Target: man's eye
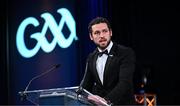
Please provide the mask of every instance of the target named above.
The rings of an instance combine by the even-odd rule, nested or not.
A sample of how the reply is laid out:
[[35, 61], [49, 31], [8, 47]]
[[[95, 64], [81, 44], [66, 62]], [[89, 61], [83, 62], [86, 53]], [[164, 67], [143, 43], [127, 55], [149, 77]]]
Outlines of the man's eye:
[[101, 33], [97, 31], [98, 32], [93, 33], [97, 35]]
[[108, 32], [108, 30], [103, 30], [103, 34], [104, 33]]

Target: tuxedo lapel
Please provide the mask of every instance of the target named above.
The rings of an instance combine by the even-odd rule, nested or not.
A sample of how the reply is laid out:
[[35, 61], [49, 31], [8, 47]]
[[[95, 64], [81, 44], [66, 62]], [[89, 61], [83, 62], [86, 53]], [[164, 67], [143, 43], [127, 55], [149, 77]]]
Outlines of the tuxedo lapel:
[[110, 51], [110, 52], [107, 59], [104, 71], [104, 73], [103, 79], [104, 85], [107, 81], [106, 82], [107, 75], [111, 75], [109, 71], [111, 71], [111, 69], [110, 69], [112, 64], [113, 64], [114, 59], [115, 61], [115, 57], [116, 53], [115, 55], [116, 44], [114, 44], [111, 50]]
[[114, 57], [111, 57], [109, 56], [106, 62], [105, 69], [104, 69], [103, 82], [105, 83], [106, 82], [107, 72], [109, 70], [111, 69], [109, 69], [112, 62], [111, 62], [113, 58]]

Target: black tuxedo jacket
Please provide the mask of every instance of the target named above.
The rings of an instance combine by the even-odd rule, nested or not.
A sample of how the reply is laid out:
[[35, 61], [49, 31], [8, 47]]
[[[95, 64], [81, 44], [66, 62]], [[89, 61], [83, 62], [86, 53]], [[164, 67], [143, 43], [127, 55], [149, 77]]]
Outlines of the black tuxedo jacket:
[[88, 56], [86, 67], [86, 71], [83, 79], [80, 86], [81, 86], [94, 94], [98, 95], [106, 99], [111, 101], [112, 103], [116, 105], [125, 104], [129, 105], [130, 104], [134, 104], [133, 84], [133, 74], [135, 67], [135, 55], [132, 49], [113, 43], [113, 45], [108, 56], [108, 58], [105, 67], [103, 81], [103, 85], [101, 82], [98, 75], [96, 68], [96, 62], [98, 55], [98, 51], [97, 49], [92, 53]]

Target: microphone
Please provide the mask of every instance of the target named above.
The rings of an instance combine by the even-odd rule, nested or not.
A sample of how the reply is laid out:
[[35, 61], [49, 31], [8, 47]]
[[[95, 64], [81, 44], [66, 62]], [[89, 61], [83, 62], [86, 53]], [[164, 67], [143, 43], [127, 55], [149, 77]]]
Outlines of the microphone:
[[[84, 81], [84, 80], [85, 79], [83, 78], [77, 90], [75, 91], [77, 95], [77, 99], [80, 103], [81, 102], [80, 98], [81, 99], [79, 96], [80, 94], [81, 96], [84, 91], [84, 89], [82, 85], [83, 85]], [[85, 76], [87, 72], [88, 62], [88, 59], [86, 62], [85, 73], [84, 78]]]
[[26, 97], [26, 93], [32, 81], [39, 78], [52, 71], [56, 69], [62, 65], [58, 64], [55, 64], [57, 65], [54, 65], [46, 71], [37, 76], [33, 77], [29, 82], [24, 91], [20, 92], [19, 93], [21, 97], [22, 95], [23, 99]]
[[81, 85], [83, 85], [85, 76], [86, 76], [87, 70], [89, 63], [89, 59], [87, 59], [85, 68], [85, 72], [84, 77], [81, 82], [77, 90], [76, 91], [77, 95], [83, 94], [82, 93], [84, 90], [83, 86]]

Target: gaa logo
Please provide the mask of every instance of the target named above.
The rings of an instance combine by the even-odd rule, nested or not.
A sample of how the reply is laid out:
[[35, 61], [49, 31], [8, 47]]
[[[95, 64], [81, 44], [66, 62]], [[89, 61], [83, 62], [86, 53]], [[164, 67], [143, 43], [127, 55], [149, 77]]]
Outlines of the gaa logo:
[[[28, 49], [26, 45], [25, 46], [24, 37], [25, 31], [28, 25], [33, 25], [34, 27], [38, 27], [39, 25], [39, 23], [37, 19], [33, 17], [29, 17], [22, 21], [22, 22], [19, 26], [16, 36], [16, 44], [18, 52], [24, 57], [27, 58], [33, 57], [39, 50], [41, 48], [44, 52], [48, 53], [52, 51], [53, 51], [57, 43], [61, 48], [66, 48], [68, 47], [72, 44], [73, 40], [78, 40], [78, 39], [76, 35], [76, 26], [75, 21], [73, 17], [69, 11], [65, 8], [60, 8], [62, 9], [58, 9], [57, 11], [62, 17], [59, 23], [57, 24], [53, 16], [49, 13], [45, 13], [41, 14], [41, 16], [45, 21], [45, 22], [42, 28], [41, 32], [37, 32], [30, 35], [31, 40], [32, 39], [35, 39], [37, 42], [35, 46], [31, 49]], [[63, 26], [64, 28], [65, 22], [70, 32], [70, 34], [68, 38], [65, 38], [62, 32]], [[45, 36], [48, 29], [52, 32], [54, 38], [53, 39], [51, 43], [49, 43]]]

